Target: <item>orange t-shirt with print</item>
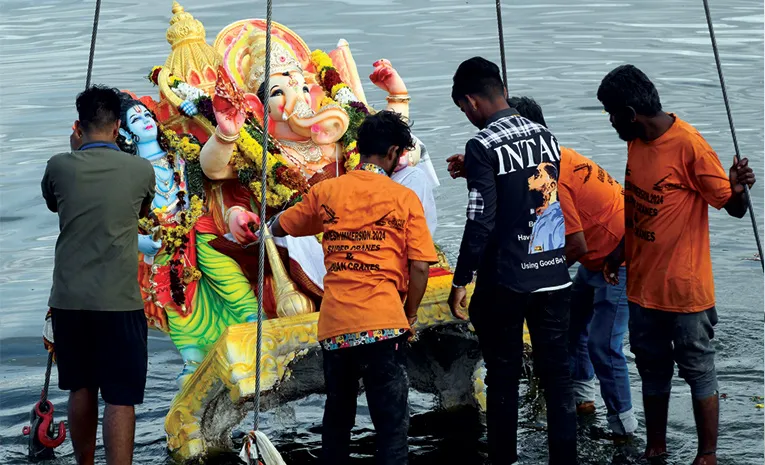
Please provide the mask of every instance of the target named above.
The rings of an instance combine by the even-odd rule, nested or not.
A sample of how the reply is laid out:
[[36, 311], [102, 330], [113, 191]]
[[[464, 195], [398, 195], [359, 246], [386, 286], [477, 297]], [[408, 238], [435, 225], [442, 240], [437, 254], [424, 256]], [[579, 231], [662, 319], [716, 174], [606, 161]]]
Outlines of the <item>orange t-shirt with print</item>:
[[436, 250], [426, 222], [422, 205], [416, 194], [410, 189], [398, 184], [383, 174], [360, 170], [354, 170], [340, 177], [323, 181], [313, 186], [300, 202], [282, 214], [279, 221], [284, 231], [295, 237], [313, 235], [323, 232], [322, 245], [327, 273], [324, 279], [324, 293], [318, 324], [318, 339], [322, 340], [344, 334], [371, 330], [409, 327], [403, 307], [403, 300], [408, 288], [408, 260], [437, 263]]
[[628, 143], [628, 157], [625, 181], [625, 239], [627, 263], [627, 288], [628, 300], [645, 308], [684, 313], [700, 312], [715, 306], [714, 285], [710, 252], [708, 204], [720, 210], [732, 196], [729, 178], [715, 152], [693, 126], [672, 115], [676, 119], [668, 131], [654, 141], [646, 142], [639, 139]]
[[558, 194], [564, 216], [566, 235], [583, 232], [587, 245], [588, 252], [578, 260], [589, 271], [598, 271], [602, 270], [605, 257], [616, 248], [624, 235], [624, 196], [622, 186], [597, 164], [572, 149], [561, 146], [561, 156]]

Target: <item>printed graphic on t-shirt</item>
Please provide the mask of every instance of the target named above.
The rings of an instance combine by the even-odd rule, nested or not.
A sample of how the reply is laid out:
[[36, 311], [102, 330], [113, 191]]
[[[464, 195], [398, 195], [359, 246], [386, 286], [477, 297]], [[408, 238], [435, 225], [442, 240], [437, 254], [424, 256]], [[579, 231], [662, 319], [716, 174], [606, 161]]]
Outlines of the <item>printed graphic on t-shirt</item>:
[[558, 200], [558, 169], [553, 163], [543, 162], [538, 165], [536, 170], [528, 180], [528, 187], [535, 205], [533, 211], [536, 217], [531, 233], [528, 250], [529, 255], [565, 248], [565, 227], [563, 213]]
[[[356, 261], [353, 253], [364, 252], [375, 252], [380, 251], [381, 245], [386, 239], [386, 230], [370, 229], [358, 231], [343, 231], [329, 230], [322, 236], [328, 259], [326, 265], [328, 273], [367, 271], [380, 271], [380, 264]], [[341, 254], [335, 259], [336, 254]]]
[[[625, 219], [625, 227], [632, 230], [634, 237], [647, 242], [655, 242], [656, 238], [656, 233], [650, 225], [650, 220], [658, 215], [661, 207], [664, 203], [664, 195], [646, 191], [638, 187], [629, 180], [625, 180], [625, 205], [630, 207], [627, 211], [628, 215]], [[669, 177], [669, 174], [652, 185], [655, 191], [662, 192], [662, 189], [657, 187]]]

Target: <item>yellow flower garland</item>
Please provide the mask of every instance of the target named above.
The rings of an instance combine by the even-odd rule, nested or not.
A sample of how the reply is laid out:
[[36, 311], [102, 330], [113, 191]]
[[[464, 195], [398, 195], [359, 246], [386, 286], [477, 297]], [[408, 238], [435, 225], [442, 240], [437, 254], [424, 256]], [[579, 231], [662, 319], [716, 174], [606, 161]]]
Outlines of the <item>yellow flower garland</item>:
[[316, 68], [318, 72], [323, 72], [324, 69], [334, 67], [334, 65], [330, 57], [323, 51], [318, 49], [311, 52], [311, 60]]
[[142, 217], [139, 221], [139, 227], [145, 231], [152, 231], [155, 227], [160, 227], [161, 238], [168, 252], [172, 252], [176, 248], [182, 246], [182, 238], [190, 233], [196, 223], [203, 213], [203, 201], [196, 195], [191, 198], [189, 207], [186, 211], [183, 223], [174, 225], [162, 224], [167, 222], [166, 215], [166, 207], [153, 209], [154, 216], [161, 222], [157, 226], [152, 219]]
[[346, 171], [351, 171], [356, 168], [360, 161], [360, 156], [356, 147], [356, 141], [352, 141], [346, 148], [345, 155], [346, 153], [346, 160], [345, 165]]

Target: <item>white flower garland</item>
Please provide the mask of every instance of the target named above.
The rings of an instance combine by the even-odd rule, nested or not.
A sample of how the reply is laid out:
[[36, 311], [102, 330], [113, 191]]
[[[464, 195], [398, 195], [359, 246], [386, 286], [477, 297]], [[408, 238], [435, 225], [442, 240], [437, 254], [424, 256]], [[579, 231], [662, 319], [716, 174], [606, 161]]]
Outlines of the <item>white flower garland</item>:
[[184, 100], [188, 100], [193, 101], [205, 95], [206, 95], [203, 91], [199, 89], [184, 82], [180, 82], [177, 86], [172, 88], [173, 92], [180, 98]]
[[337, 91], [334, 100], [338, 103], [342, 105], [346, 105], [352, 102], [357, 102], [359, 101], [352, 91], [349, 87], [343, 87]]

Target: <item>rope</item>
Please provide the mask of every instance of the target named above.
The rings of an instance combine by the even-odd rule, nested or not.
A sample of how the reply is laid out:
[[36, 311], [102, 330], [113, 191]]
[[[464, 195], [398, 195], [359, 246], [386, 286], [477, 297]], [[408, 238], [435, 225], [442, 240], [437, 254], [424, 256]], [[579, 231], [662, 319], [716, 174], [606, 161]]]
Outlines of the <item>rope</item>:
[[95, 47], [98, 27], [100, 12], [101, 0], [96, 0], [96, 4], [94, 16], [93, 26], [90, 49], [88, 65], [87, 72], [86, 84], [85, 89], [89, 88], [91, 81]]
[[[703, 0], [704, 7], [713, 50], [722, 92], [724, 102], [730, 127], [734, 147], [736, 163], [740, 160], [740, 153], [735, 129], [729, 102], [724, 78], [713, 26], [708, 0]], [[761, 265], [765, 272], [765, 256], [764, 256], [755, 215], [754, 212], [749, 187], [744, 185], [747, 202], [748, 211], [750, 215], [755, 238], [759, 254]]]
[[50, 379], [52, 370], [53, 358], [53, 352], [49, 350], [48, 357], [47, 366], [44, 386], [41, 395], [40, 399], [41, 409], [45, 410], [46, 406], [46, 402], [48, 398], [48, 392], [50, 383]]
[[507, 74], [507, 69], [505, 51], [503, 29], [502, 23], [501, 6], [501, 0], [496, 0], [497, 21], [498, 27], [499, 44], [500, 50], [503, 80], [506, 90], [508, 85]]
[[263, 103], [263, 129], [261, 175], [260, 233], [259, 254], [257, 327], [256, 354], [256, 387], [254, 399], [254, 432], [259, 430], [259, 422], [261, 387], [260, 383], [261, 375], [261, 364], [263, 311], [264, 265], [266, 252], [265, 248], [266, 232], [266, 197], [268, 138], [268, 113], [270, 93], [271, 39], [272, 15], [272, 0], [267, 0], [266, 31], [265, 76], [264, 83], [266, 91]]

